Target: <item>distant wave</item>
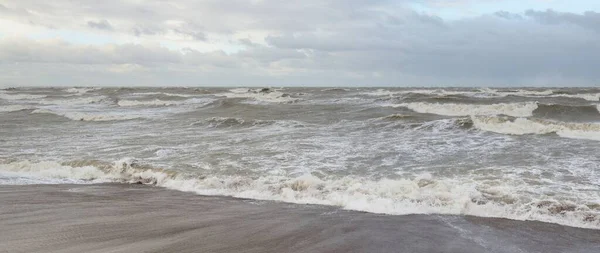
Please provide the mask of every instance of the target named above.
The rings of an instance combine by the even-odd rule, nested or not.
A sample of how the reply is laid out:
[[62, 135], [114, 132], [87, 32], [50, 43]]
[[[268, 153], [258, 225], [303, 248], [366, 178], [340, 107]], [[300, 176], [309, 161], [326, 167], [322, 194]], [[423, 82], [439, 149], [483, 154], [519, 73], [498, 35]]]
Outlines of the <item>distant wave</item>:
[[[418, 174], [409, 178], [372, 180], [350, 176], [340, 177], [318, 177], [308, 174], [294, 177], [282, 176], [264, 176], [260, 177], [188, 174], [138, 164], [134, 159], [128, 158], [117, 161], [112, 164], [95, 161], [75, 161], [60, 163], [49, 161], [36, 162], [22, 161], [0, 164], [0, 171], [60, 180], [71, 179], [83, 182], [113, 182], [150, 184], [177, 190], [207, 195], [221, 195], [245, 198], [338, 206], [346, 209], [398, 215], [421, 213], [430, 214], [449, 214], [504, 218], [520, 220], [533, 220], [556, 223], [571, 226], [600, 229], [600, 207], [596, 204], [598, 196], [593, 191], [579, 199], [566, 200], [552, 195], [535, 194], [523, 196], [518, 192], [519, 186], [512, 185], [508, 187], [465, 179], [436, 178], [429, 174]], [[508, 183], [519, 184], [520, 180]]]
[[550, 96], [553, 97], [561, 97], [574, 98], [578, 98], [583, 99], [589, 101], [600, 101], [600, 93], [588, 93], [586, 94], [557, 94]]
[[12, 112], [19, 111], [23, 110], [34, 109], [34, 107], [22, 105], [2, 105], [4, 106], [0, 106], [0, 112]]
[[229, 98], [248, 98], [258, 102], [277, 103], [289, 103], [294, 102], [300, 100], [299, 98], [295, 98], [286, 93], [281, 92], [276, 90], [266, 88], [264, 89], [255, 89], [237, 88], [235, 89], [231, 89], [228, 93], [214, 94], [218, 96], [223, 96]]
[[69, 88], [64, 90], [65, 92], [78, 94], [81, 95], [86, 93], [90, 91], [98, 90], [101, 88], [86, 88], [80, 87], [82, 88], [72, 87], [74, 88]]
[[596, 119], [600, 118], [600, 105], [573, 105], [551, 104], [538, 104], [538, 108], [534, 112], [534, 116], [547, 116], [551, 117], [570, 116], [574, 116], [580, 119], [584, 119], [589, 118]]
[[207, 98], [191, 98], [193, 99], [181, 100], [162, 100], [158, 99], [150, 100], [120, 100], [116, 103], [122, 107], [148, 106], [168, 106], [188, 104], [197, 104], [206, 105], [212, 103], [215, 99]]
[[410, 115], [400, 114], [394, 114], [390, 115], [379, 118], [377, 119], [384, 120], [388, 120], [393, 121], [400, 120], [404, 120], [409, 118], [413, 118], [415, 116]]
[[394, 107], [405, 107], [419, 113], [424, 113], [448, 116], [459, 116], [482, 115], [505, 115], [517, 117], [525, 117], [532, 116], [534, 110], [538, 109], [538, 103], [534, 102], [514, 103], [483, 104], [465, 104], [443, 103], [431, 103], [417, 102], [415, 103], [407, 103], [392, 105]]
[[141, 92], [139, 93], [132, 93], [132, 95], [137, 96], [145, 96], [160, 95], [172, 97], [180, 97], [184, 98], [197, 97], [202, 95], [204, 94], [185, 94], [177, 93], [159, 92]]
[[9, 100], [22, 100], [35, 99], [44, 98], [48, 96], [46, 95], [38, 95], [32, 94], [8, 93], [0, 92], [0, 99]]
[[183, 104], [185, 102], [181, 101], [168, 101], [156, 99], [152, 100], [118, 100], [117, 104], [122, 107], [141, 106], [167, 106]]
[[505, 117], [496, 117], [474, 116], [472, 119], [474, 127], [481, 130], [505, 134], [515, 135], [536, 134], [547, 134], [554, 133], [562, 137], [570, 138], [596, 140], [600, 142], [600, 124], [592, 123], [571, 123], [538, 119], [517, 118], [513, 119]]
[[198, 126], [202, 125], [214, 128], [224, 128], [243, 127], [266, 126], [273, 125], [277, 125], [282, 127], [289, 128], [301, 127], [305, 124], [297, 121], [271, 120], [246, 119], [231, 117], [214, 117], [193, 123], [191, 125]]
[[382, 89], [359, 93], [363, 95], [384, 97], [387, 96], [397, 96], [411, 94], [415, 94], [435, 96], [441, 97], [448, 96], [484, 97], [505, 97], [509, 96], [526, 97], [562, 97], [583, 99], [589, 101], [600, 101], [600, 93], [588, 93], [574, 94], [556, 93], [552, 90], [527, 90], [523, 89], [515, 90], [508, 90], [484, 88], [477, 90], [458, 90], [436, 89], [413, 89], [391, 90], [386, 90]]
[[37, 114], [51, 114], [64, 117], [72, 120], [79, 121], [115, 121], [137, 119], [141, 117], [135, 115], [113, 114], [88, 113], [84, 112], [72, 112], [56, 111], [48, 109], [37, 109], [31, 112]]
[[89, 104], [98, 103], [103, 101], [107, 99], [107, 97], [105, 96], [94, 96], [92, 97], [84, 97], [70, 98], [52, 99], [38, 100], [35, 102], [41, 104], [54, 105], [78, 105]]

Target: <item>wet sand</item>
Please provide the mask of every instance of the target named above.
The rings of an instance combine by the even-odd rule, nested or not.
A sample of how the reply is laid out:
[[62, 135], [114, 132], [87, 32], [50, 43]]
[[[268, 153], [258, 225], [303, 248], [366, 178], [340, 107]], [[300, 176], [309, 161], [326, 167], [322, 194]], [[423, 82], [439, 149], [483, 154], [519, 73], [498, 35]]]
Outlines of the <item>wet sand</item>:
[[228, 252], [491, 252], [600, 252], [600, 230], [581, 229], [552, 224], [487, 218], [435, 215], [420, 215], [392, 216], [341, 210], [334, 207], [292, 204], [221, 197], [209, 197], [140, 185], [112, 184], [95, 185], [50, 185], [0, 186], [0, 252]]

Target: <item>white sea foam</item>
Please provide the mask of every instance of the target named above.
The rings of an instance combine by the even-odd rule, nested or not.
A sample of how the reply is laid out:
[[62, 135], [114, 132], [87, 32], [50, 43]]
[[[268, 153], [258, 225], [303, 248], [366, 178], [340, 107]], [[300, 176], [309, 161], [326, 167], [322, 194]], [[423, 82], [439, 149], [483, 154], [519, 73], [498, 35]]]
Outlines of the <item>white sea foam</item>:
[[257, 102], [276, 103], [289, 103], [294, 102], [299, 100], [298, 98], [294, 98], [285, 93], [275, 90], [270, 90], [265, 92], [258, 89], [253, 89], [238, 88], [234, 89], [231, 89], [228, 93], [216, 94], [218, 96], [224, 96], [228, 98], [248, 98], [252, 99]]
[[71, 93], [75, 93], [81, 95], [86, 93], [90, 91], [97, 90], [100, 88], [77, 88], [73, 87], [75, 88], [70, 88], [63, 90], [66, 92]]
[[418, 102], [416, 103], [408, 103], [393, 105], [395, 107], [405, 107], [419, 113], [425, 113], [449, 116], [489, 115], [506, 115], [516, 117], [526, 117], [531, 116], [534, 110], [538, 108], [537, 102], [513, 103], [483, 104], [464, 104], [442, 103], [430, 103]]
[[520, 89], [515, 91], [499, 90], [497, 89], [483, 88], [477, 91], [461, 91], [438, 89], [426, 89], [404, 90], [397, 90], [393, 91], [380, 89], [374, 91], [364, 92], [359, 94], [371, 96], [397, 96], [411, 93], [415, 94], [432, 95], [442, 96], [455, 95], [474, 97], [505, 97], [509, 96], [530, 97], [560, 97], [584, 99], [588, 101], [600, 101], [600, 93], [563, 94], [557, 94], [552, 90], [543, 90], [539, 91], [535, 90], [528, 90]]
[[554, 97], [558, 97], [577, 98], [584, 99], [588, 101], [600, 101], [600, 93], [586, 93], [582, 94], [556, 94], [551, 96]]
[[309, 174], [296, 177], [276, 176], [266, 176], [255, 178], [240, 176], [200, 176], [186, 175], [137, 165], [134, 159], [123, 159], [111, 165], [89, 162], [75, 162], [62, 164], [54, 162], [40, 162], [36, 163], [25, 161], [0, 164], [0, 171], [15, 173], [20, 175], [61, 179], [84, 180], [84, 182], [103, 182], [107, 181], [152, 184], [176, 190], [193, 192], [206, 195], [222, 195], [246, 198], [339, 206], [346, 209], [400, 215], [417, 213], [471, 215], [487, 217], [500, 217], [521, 220], [535, 220], [573, 226], [600, 229], [600, 211], [593, 204], [599, 202], [598, 195], [592, 192], [579, 192], [579, 197], [575, 200], [554, 195], [533, 194], [521, 196], [529, 185], [519, 180], [490, 182], [486, 181], [476, 181], [471, 178], [438, 179], [429, 174], [422, 174], [404, 179], [389, 179], [371, 180], [349, 176], [338, 178], [319, 178]]
[[72, 120], [81, 121], [113, 121], [126, 120], [137, 119], [141, 116], [133, 115], [122, 114], [110, 113], [96, 113], [88, 112], [66, 111], [59, 111], [48, 109], [37, 109], [31, 112], [33, 113], [40, 114], [52, 114], [64, 117]]
[[169, 106], [182, 104], [185, 102], [183, 101], [165, 101], [163, 100], [156, 99], [152, 100], [120, 100], [118, 101], [118, 105], [123, 107], [142, 106]]
[[487, 131], [505, 134], [517, 135], [534, 134], [544, 134], [555, 133], [561, 137], [594, 140], [600, 141], [600, 124], [588, 123], [570, 123], [536, 119], [517, 118], [513, 120], [501, 117], [483, 117], [477, 116], [472, 118], [475, 127], [482, 130]]
[[0, 92], [0, 99], [9, 100], [24, 100], [37, 99], [47, 97], [47, 95], [43, 95], [27, 94], [20, 94], [10, 93]]
[[40, 104], [51, 105], [81, 105], [88, 104], [99, 103], [107, 99], [107, 97], [105, 96], [94, 96], [90, 97], [84, 97], [70, 98], [54, 99], [50, 99], [35, 101]]
[[522, 96], [526, 97], [533, 96], [548, 96], [554, 94], [553, 90], [545, 90], [541, 91], [531, 90], [526, 90], [520, 89], [515, 92], [509, 91], [497, 90], [489, 89], [485, 89], [481, 91], [483, 91], [487, 92], [494, 93], [500, 96], [506, 96], [510, 95], [517, 96]]
[[214, 101], [214, 99], [208, 98], [190, 98], [192, 99], [180, 100], [162, 100], [158, 99], [150, 100], [119, 100], [118, 105], [122, 107], [148, 106], [170, 106], [187, 104], [188, 105], [206, 105]]
[[0, 112], [12, 112], [24, 110], [33, 109], [34, 107], [23, 105], [4, 105], [0, 106]]

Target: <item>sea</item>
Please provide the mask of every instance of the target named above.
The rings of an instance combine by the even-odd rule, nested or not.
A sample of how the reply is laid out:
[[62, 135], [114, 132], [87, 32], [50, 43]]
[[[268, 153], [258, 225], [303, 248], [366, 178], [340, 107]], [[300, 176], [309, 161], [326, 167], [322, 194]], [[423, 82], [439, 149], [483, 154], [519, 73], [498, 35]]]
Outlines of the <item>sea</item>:
[[193, 87], [145, 88], [53, 87], [49, 88], [7, 88], [0, 91], [0, 186], [36, 187], [40, 185], [89, 185], [140, 184], [159, 189], [180, 191], [205, 196], [226, 196], [238, 199], [314, 205], [385, 215], [391, 217], [419, 214], [498, 218], [521, 221], [534, 221], [595, 230], [600, 230], [600, 88], [252, 88], [199, 88]]

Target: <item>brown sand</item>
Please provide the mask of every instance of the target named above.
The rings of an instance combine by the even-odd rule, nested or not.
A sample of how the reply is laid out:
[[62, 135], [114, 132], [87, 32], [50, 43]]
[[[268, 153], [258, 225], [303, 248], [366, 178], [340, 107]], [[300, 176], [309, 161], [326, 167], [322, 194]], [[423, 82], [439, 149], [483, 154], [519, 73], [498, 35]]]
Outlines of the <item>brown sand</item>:
[[209, 197], [139, 185], [102, 184], [98, 185], [52, 185], [0, 186], [0, 252], [216, 252], [458, 252], [462, 253], [475, 252], [600, 252], [600, 230], [580, 229], [538, 222], [527, 222], [502, 219], [433, 215], [390, 216], [340, 210], [334, 207], [288, 204], [264, 201], [246, 200], [223, 197]]

